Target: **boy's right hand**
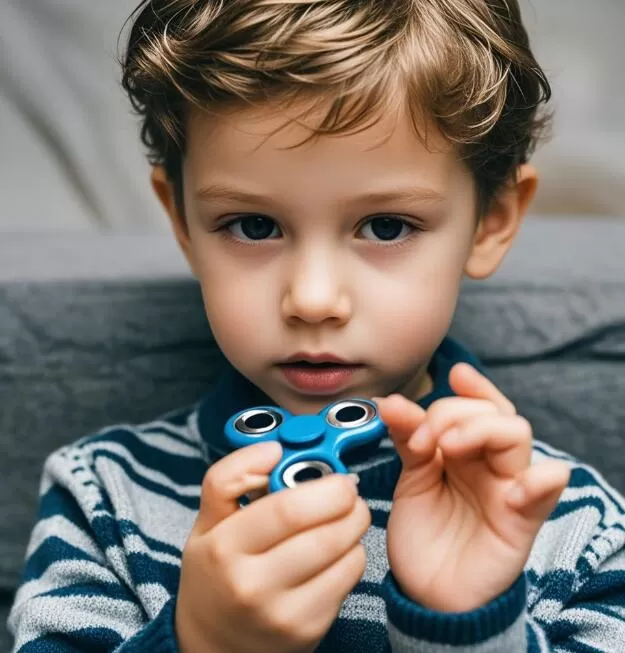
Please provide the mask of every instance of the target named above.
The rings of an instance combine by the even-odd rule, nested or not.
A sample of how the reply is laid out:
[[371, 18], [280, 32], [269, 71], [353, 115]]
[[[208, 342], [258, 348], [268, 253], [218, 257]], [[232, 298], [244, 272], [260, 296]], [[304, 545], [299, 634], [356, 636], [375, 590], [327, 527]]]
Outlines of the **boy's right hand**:
[[214, 464], [204, 478], [199, 512], [183, 552], [181, 575], [176, 610], [176, 632], [181, 653], [302, 653], [314, 650], [334, 621], [346, 596], [363, 576], [366, 562], [365, 550], [360, 541], [372, 521], [366, 504], [358, 495], [354, 481], [347, 475], [335, 474], [263, 497], [240, 510], [238, 502], [240, 496], [267, 486], [269, 474], [280, 459], [282, 449], [278, 443], [269, 442], [242, 448]]

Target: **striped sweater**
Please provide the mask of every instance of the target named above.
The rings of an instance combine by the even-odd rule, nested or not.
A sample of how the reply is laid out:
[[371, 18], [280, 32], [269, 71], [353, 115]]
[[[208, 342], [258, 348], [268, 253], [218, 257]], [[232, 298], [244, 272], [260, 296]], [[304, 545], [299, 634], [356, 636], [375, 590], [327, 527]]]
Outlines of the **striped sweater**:
[[[243, 408], [267, 403], [269, 399], [231, 369], [212, 393], [196, 406], [141, 426], [114, 426], [61, 449], [47, 459], [42, 479], [39, 517], [28, 547], [23, 579], [9, 618], [9, 627], [15, 638], [15, 651], [22, 653], [134, 652], [176, 653], [177, 647], [173, 621], [182, 550], [198, 509], [201, 481], [210, 463], [225, 453], [222, 427], [230, 415]], [[592, 469], [538, 441], [534, 445], [534, 460], [549, 457], [567, 460], [572, 468], [571, 480], [553, 514], [540, 531], [522, 576], [503, 594], [478, 610], [460, 614], [440, 613], [425, 609], [401, 594], [388, 568], [385, 531], [400, 464], [389, 438], [345, 461], [360, 477], [359, 490], [371, 509], [373, 521], [364, 541], [369, 558], [364, 576], [349, 596], [318, 650], [323, 653], [350, 651], [429, 653], [611, 652], [625, 651], [625, 501]], [[462, 360], [480, 365], [470, 354], [450, 339], [444, 340], [430, 367], [434, 380], [434, 391], [418, 403], [426, 407], [437, 398], [453, 394], [447, 382], [449, 367]]]

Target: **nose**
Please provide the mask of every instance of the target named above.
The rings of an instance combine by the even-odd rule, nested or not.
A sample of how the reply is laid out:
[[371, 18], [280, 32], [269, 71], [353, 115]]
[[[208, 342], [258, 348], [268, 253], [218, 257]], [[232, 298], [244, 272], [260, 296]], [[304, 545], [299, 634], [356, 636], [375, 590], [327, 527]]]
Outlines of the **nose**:
[[326, 248], [319, 247], [306, 250], [295, 255], [286, 275], [285, 291], [282, 300], [282, 311], [284, 319], [289, 323], [303, 322], [314, 324], [330, 321], [341, 325], [348, 322], [352, 314], [352, 302], [342, 279], [339, 261]]

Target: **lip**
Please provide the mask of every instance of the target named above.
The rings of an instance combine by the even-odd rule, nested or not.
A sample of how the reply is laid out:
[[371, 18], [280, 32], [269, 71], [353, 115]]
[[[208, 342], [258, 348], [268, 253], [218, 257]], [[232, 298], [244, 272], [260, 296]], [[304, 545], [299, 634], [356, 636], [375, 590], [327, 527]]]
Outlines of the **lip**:
[[331, 353], [326, 353], [324, 352], [315, 354], [304, 352], [297, 352], [297, 353], [284, 360], [280, 365], [286, 365], [299, 362], [318, 363], [335, 363], [338, 365], [353, 365], [344, 359]]
[[[348, 386], [355, 372], [362, 368], [361, 364], [350, 363], [333, 354], [325, 353], [317, 354], [299, 353], [290, 357], [284, 362], [279, 364], [278, 368], [289, 385], [298, 392], [320, 396], [336, 394]], [[303, 366], [296, 363], [308, 362], [311, 366]], [[324, 366], [314, 367], [315, 364]]]

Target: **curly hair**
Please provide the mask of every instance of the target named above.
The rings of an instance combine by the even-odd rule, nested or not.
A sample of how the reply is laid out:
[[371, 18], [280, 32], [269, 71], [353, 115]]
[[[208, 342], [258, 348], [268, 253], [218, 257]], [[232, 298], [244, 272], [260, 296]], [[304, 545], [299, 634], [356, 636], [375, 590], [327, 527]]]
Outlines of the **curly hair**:
[[309, 125], [311, 136], [359, 131], [393, 111], [408, 107], [417, 134], [427, 142], [423, 124], [432, 123], [456, 148], [472, 173], [477, 191], [478, 215], [487, 210], [498, 190], [511, 179], [518, 165], [527, 161], [540, 137], [544, 135], [551, 116], [541, 108], [552, 96], [549, 82], [532, 54], [517, 0], [144, 0], [131, 15], [131, 29], [122, 62], [122, 84], [141, 120], [141, 137], [152, 165], [163, 165], [181, 203], [182, 162], [185, 151], [185, 126], [188, 109], [191, 104], [209, 112], [233, 106], [254, 106], [272, 99], [284, 103], [285, 108], [304, 96], [326, 101], [320, 119]]

